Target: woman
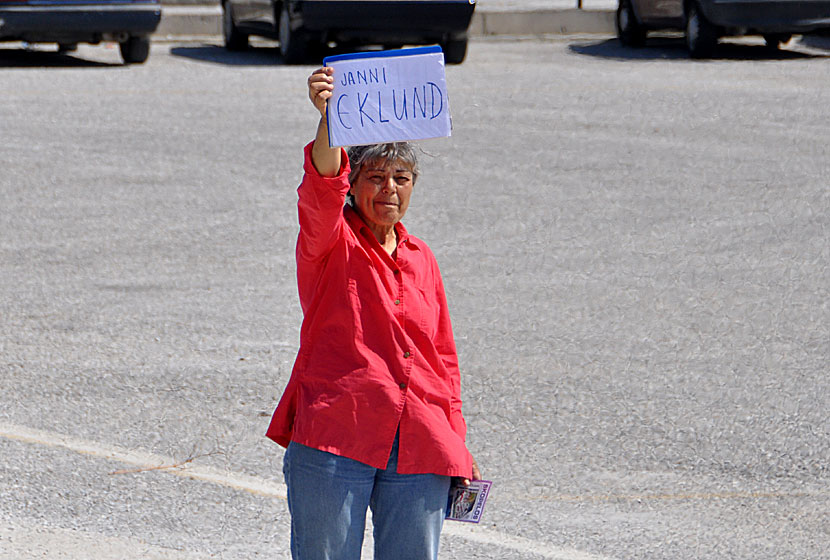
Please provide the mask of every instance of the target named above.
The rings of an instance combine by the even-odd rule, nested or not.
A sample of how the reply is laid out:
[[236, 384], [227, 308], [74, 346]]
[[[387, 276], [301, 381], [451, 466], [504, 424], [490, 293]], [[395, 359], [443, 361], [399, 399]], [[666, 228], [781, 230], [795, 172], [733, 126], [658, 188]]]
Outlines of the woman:
[[266, 434], [285, 448], [284, 471], [292, 520], [291, 549], [294, 560], [360, 559], [367, 508], [372, 508], [376, 559], [436, 560], [451, 477], [479, 479], [478, 468], [465, 446], [466, 425], [461, 412], [460, 375], [442, 281], [434, 256], [424, 242], [410, 235], [401, 223], [419, 173], [414, 149], [405, 143], [364, 146], [345, 150], [329, 147], [325, 108], [333, 90], [333, 68], [320, 68], [308, 78], [309, 97], [321, 116], [315, 140], [305, 148], [304, 178], [298, 190], [300, 231], [296, 251], [299, 294], [304, 315], [299, 351], [291, 377]]

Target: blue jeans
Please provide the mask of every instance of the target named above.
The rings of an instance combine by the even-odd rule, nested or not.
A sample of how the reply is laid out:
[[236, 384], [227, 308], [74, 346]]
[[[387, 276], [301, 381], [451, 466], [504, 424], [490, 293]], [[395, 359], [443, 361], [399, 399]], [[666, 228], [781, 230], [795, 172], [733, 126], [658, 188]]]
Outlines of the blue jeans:
[[360, 462], [291, 442], [285, 454], [283, 470], [288, 491], [288, 503], [291, 516], [291, 551], [293, 560], [359, 560], [361, 555], [367, 508], [371, 508], [374, 530], [375, 560], [437, 560], [440, 534], [442, 528], [451, 478], [432, 474], [397, 475], [398, 438], [396, 437], [386, 470], [376, 469]]

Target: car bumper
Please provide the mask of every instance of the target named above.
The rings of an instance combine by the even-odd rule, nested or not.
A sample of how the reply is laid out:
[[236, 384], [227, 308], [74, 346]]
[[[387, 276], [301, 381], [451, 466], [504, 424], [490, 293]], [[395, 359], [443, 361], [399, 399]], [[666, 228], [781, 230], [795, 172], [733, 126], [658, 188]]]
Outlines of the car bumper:
[[155, 31], [161, 19], [161, 5], [157, 2], [122, 2], [78, 3], [62, 2], [17, 3], [1, 1], [0, 6], [0, 40], [21, 40], [33, 42], [96, 42], [104, 39], [148, 35]]
[[791, 33], [806, 32], [830, 27], [830, 0], [773, 0], [768, 2], [755, 0], [714, 0], [708, 4], [710, 11], [706, 14], [710, 21], [722, 27], [743, 28], [766, 33]]

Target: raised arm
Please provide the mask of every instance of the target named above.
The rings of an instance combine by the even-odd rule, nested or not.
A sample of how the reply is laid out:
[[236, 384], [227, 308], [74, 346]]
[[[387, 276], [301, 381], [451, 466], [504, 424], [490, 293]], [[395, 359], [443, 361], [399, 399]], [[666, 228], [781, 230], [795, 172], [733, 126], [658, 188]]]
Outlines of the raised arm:
[[308, 78], [309, 98], [322, 116], [318, 126], [317, 133], [312, 152], [312, 162], [320, 175], [327, 177], [336, 177], [341, 168], [341, 149], [329, 147], [326, 107], [333, 93], [333, 75], [334, 69], [330, 67], [324, 67], [317, 70]]
[[342, 148], [330, 148], [326, 123], [326, 108], [328, 100], [332, 94], [332, 68], [321, 68], [314, 71], [308, 79], [309, 97], [321, 116], [315, 140], [305, 147], [305, 154], [303, 182], [298, 189], [298, 208], [300, 227], [297, 249], [297, 258], [306, 262], [317, 261], [331, 249], [340, 230], [345, 200], [349, 186], [347, 178], [348, 169], [347, 156]]

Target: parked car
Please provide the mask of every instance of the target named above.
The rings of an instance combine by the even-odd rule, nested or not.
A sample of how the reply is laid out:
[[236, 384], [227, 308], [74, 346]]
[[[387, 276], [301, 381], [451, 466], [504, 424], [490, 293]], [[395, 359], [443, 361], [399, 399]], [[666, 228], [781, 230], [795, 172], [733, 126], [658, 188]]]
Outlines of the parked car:
[[769, 47], [776, 48], [787, 43], [793, 35], [830, 27], [830, 0], [619, 0], [616, 16], [617, 35], [622, 43], [629, 46], [641, 46], [645, 44], [648, 31], [672, 29], [685, 31], [686, 42], [691, 56], [698, 58], [712, 56], [721, 36], [762, 35]]
[[398, 48], [406, 44], [441, 44], [447, 63], [461, 63], [466, 55], [468, 40], [467, 32], [475, 7], [475, 0], [304, 0], [221, 0], [223, 11], [223, 31], [226, 48], [236, 50], [247, 48], [249, 35], [278, 39], [283, 60], [291, 64], [321, 59], [328, 44], [334, 42], [341, 46], [357, 46], [381, 45], [385, 48]]
[[74, 51], [78, 43], [98, 44], [102, 41], [118, 41], [123, 61], [128, 64], [146, 62], [150, 48], [150, 35], [156, 30], [161, 18], [160, 0], [0, 0], [0, 41], [22, 41], [30, 43], [57, 43], [60, 52]]

